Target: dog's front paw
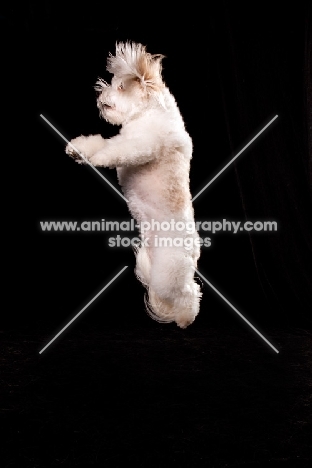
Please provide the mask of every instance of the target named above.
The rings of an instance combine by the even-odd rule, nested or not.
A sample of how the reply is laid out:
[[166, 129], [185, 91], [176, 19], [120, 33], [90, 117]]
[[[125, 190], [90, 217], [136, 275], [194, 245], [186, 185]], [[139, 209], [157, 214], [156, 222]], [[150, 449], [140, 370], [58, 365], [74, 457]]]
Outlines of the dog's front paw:
[[87, 156], [86, 145], [86, 141], [87, 137], [83, 136], [80, 136], [70, 141], [67, 145], [65, 149], [66, 154], [73, 158], [76, 162], [80, 164], [87, 163], [88, 155]]
[[79, 163], [86, 163], [104, 147], [107, 141], [99, 134], [96, 135], [81, 136], [74, 139], [69, 142], [65, 150], [67, 154], [73, 158]]

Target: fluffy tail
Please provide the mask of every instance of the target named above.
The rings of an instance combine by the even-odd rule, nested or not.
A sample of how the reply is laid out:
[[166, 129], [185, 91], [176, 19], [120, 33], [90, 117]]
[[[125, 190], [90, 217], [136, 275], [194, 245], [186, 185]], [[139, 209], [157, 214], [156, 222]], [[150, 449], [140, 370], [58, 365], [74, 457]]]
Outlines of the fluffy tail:
[[184, 253], [180, 251], [174, 251], [174, 257], [170, 259], [170, 254], [164, 255], [161, 260], [161, 268], [159, 268], [159, 261], [152, 265], [152, 260], [149, 252], [146, 247], [140, 247], [136, 252], [136, 276], [147, 289], [147, 294], [145, 297], [145, 304], [147, 312], [154, 320], [164, 323], [176, 322], [179, 327], [185, 328], [193, 322], [199, 311], [200, 300], [201, 296], [200, 287], [194, 280], [194, 260], [190, 257], [185, 257]]

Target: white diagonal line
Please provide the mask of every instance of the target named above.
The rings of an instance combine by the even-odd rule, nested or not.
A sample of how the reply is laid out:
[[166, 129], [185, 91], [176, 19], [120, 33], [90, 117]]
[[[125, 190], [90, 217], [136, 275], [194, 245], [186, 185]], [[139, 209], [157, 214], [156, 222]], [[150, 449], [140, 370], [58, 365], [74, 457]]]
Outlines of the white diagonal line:
[[211, 179], [209, 183], [192, 198], [192, 202], [193, 201], [210, 185], [234, 162], [243, 152], [246, 148], [250, 146], [266, 129], [278, 116], [277, 114], [268, 124], [264, 126], [260, 132], [254, 137], [250, 140], [248, 144], [235, 156], [230, 160], [216, 176]]
[[122, 268], [117, 275], [115, 275], [113, 279], [107, 283], [103, 289], [93, 297], [93, 299], [85, 306], [81, 310], [72, 320], [69, 321], [67, 325], [60, 330], [60, 331], [39, 353], [40, 354], [57, 338], [59, 337], [62, 332], [78, 318], [86, 309], [95, 300], [108, 286], [114, 282], [117, 277], [121, 275], [121, 273], [129, 266], [126, 266]]
[[79, 152], [71, 142], [67, 140], [65, 136], [61, 134], [62, 133], [58, 130], [56, 128], [48, 119], [41, 114], [39, 115], [65, 142], [69, 144], [82, 159], [100, 176], [110, 187], [127, 202], [129, 201], [102, 175], [90, 162], [81, 152]]
[[261, 333], [239, 312], [222, 294], [204, 277], [195, 267], [195, 270], [200, 277], [221, 297], [244, 321], [265, 341], [276, 353], [280, 353], [279, 352]]

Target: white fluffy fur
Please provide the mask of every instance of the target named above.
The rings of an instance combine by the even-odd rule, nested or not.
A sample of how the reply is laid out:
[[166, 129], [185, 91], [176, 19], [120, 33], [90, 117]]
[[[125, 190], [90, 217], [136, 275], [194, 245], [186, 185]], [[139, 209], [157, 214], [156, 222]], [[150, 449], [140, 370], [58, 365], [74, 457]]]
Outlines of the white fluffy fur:
[[[175, 100], [162, 80], [161, 71], [162, 55], [150, 55], [141, 44], [129, 43], [118, 43], [116, 47], [116, 55], [109, 55], [107, 68], [113, 75], [110, 86], [100, 78], [95, 86], [99, 94], [97, 103], [101, 116], [108, 122], [121, 126], [119, 134], [111, 139], [104, 139], [99, 135], [81, 136], [71, 141], [72, 145], [94, 165], [117, 169], [118, 179], [128, 203], [131, 214], [138, 222], [155, 220], [160, 221], [168, 221], [172, 219], [186, 223], [194, 220], [194, 215], [189, 187], [189, 172], [192, 153], [192, 141], [185, 129], [184, 123]], [[198, 313], [201, 294], [199, 286], [194, 280], [194, 272], [200, 253], [199, 246], [186, 251], [185, 247], [158, 247], [154, 245], [155, 236], [168, 238], [173, 237], [198, 239], [198, 233], [153, 231], [145, 234], [149, 239], [149, 245], [136, 249], [136, 274], [149, 293], [146, 302], [148, 313], [155, 319], [161, 322], [176, 322], [182, 329], [192, 323]], [[69, 144], [65, 151], [80, 163], [84, 162]]]

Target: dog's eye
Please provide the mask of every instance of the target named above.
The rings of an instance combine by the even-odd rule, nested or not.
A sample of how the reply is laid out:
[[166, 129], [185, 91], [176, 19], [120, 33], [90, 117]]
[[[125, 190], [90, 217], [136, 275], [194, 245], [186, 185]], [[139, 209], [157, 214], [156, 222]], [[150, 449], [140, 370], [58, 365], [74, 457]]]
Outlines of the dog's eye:
[[119, 87], [118, 85], [118, 90], [123, 90], [124, 88], [123, 83], [120, 83]]

